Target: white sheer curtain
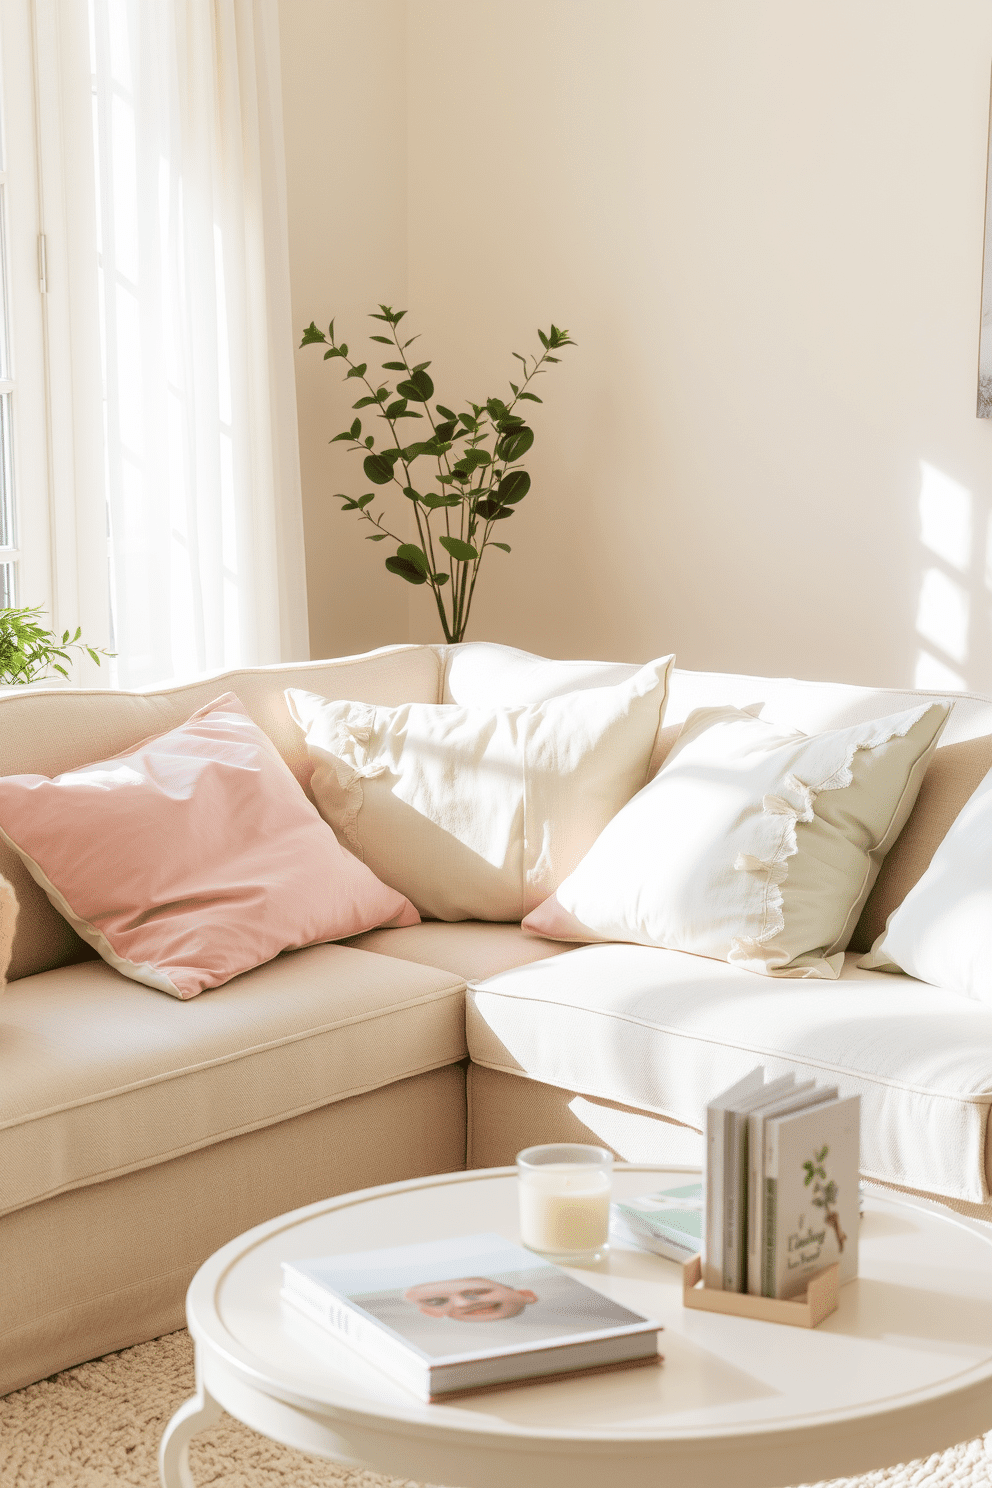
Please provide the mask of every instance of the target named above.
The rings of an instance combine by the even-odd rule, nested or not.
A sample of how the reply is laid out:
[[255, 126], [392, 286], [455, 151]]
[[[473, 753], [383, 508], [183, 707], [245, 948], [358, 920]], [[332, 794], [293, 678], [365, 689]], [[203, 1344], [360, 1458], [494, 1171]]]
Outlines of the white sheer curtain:
[[297, 437], [276, 0], [89, 0], [104, 390], [111, 603], [119, 685], [138, 686], [200, 671], [307, 657], [308, 653], [302, 518]]

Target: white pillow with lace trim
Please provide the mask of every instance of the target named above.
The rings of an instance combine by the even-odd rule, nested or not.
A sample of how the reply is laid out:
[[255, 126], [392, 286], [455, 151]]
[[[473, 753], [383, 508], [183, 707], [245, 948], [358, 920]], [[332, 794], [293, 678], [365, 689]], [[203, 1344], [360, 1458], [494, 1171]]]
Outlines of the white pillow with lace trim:
[[625, 941], [680, 950], [721, 959], [757, 973], [790, 977], [838, 977], [846, 947], [885, 854], [906, 821], [950, 709], [944, 704], [930, 704], [893, 716], [811, 736], [783, 729], [736, 707], [698, 709], [690, 714], [662, 769], [609, 824], [580, 865], [524, 923], [524, 927], [552, 939]]
[[521, 921], [576, 867], [608, 822], [649, 778], [666, 702], [672, 656], [648, 663], [623, 683], [574, 691], [534, 704], [496, 708], [414, 703], [391, 708], [329, 699], [293, 688], [286, 693], [291, 714], [305, 732], [308, 752], [315, 765], [311, 785], [318, 809], [337, 835], [381, 880], [405, 894], [424, 916], [444, 920]]

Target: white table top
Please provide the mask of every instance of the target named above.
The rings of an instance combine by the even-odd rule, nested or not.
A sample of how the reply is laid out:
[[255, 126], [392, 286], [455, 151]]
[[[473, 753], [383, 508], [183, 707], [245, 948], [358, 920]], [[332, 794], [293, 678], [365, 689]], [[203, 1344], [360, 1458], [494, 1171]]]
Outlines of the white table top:
[[[622, 1303], [662, 1320], [663, 1366], [520, 1387], [444, 1404], [426, 1405], [279, 1300], [280, 1262], [489, 1230], [519, 1240], [513, 1169], [451, 1174], [362, 1191], [296, 1211], [241, 1235], [204, 1264], [191, 1285], [187, 1313], [211, 1394], [245, 1420], [251, 1412], [224, 1398], [224, 1380], [333, 1422], [338, 1441], [369, 1442], [379, 1431], [393, 1444], [375, 1459], [399, 1469], [403, 1442], [447, 1442], [464, 1477], [431, 1479], [465, 1484], [490, 1482], [483, 1468], [472, 1477], [473, 1452], [553, 1448], [566, 1458], [592, 1450], [603, 1475], [603, 1455], [646, 1462], [645, 1474], [628, 1473], [626, 1483], [648, 1482], [659, 1455], [706, 1482], [698, 1453], [718, 1455], [726, 1473], [726, 1452], [752, 1448], [753, 1473], [734, 1459], [737, 1485], [814, 1480], [925, 1454], [992, 1426], [992, 1230], [921, 1201], [872, 1193], [861, 1224], [859, 1278], [841, 1290], [839, 1309], [814, 1331], [688, 1310], [681, 1305], [681, 1267], [651, 1255], [614, 1246], [605, 1262], [572, 1273]], [[688, 1169], [617, 1165], [613, 1197], [624, 1198], [678, 1182]]]

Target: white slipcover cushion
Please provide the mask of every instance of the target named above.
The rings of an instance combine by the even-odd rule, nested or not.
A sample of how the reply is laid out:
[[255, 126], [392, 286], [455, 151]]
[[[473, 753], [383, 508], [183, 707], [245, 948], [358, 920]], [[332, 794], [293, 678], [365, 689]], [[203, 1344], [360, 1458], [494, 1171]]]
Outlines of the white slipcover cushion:
[[286, 693], [291, 712], [304, 731], [314, 767], [311, 786], [320, 811], [344, 843], [383, 881], [407, 896], [425, 916], [442, 920], [518, 921], [545, 898], [580, 861], [609, 820], [647, 780], [662, 720], [672, 656], [647, 664], [622, 684], [573, 692], [538, 703], [504, 708], [414, 704], [391, 708], [331, 700], [292, 688]]
[[613, 819], [579, 866], [524, 923], [525, 928], [563, 940], [619, 940], [686, 951], [727, 960], [754, 972], [787, 977], [837, 977], [852, 932], [887, 849], [906, 822], [947, 715], [945, 704], [930, 704], [884, 719], [807, 737], [733, 707], [701, 709], [691, 714], [659, 774]]
[[989, 1201], [986, 1143], [992, 1097], [992, 1009], [900, 976], [858, 969], [856, 956], [847, 955], [840, 980], [796, 982], [756, 977], [736, 967], [676, 951], [606, 944], [589, 946], [470, 984], [467, 1006], [467, 1044], [473, 1062], [674, 1119], [701, 1130], [707, 1100], [762, 1063], [770, 1079], [788, 1072], [838, 1084], [841, 1093], [862, 1096], [862, 1170], [865, 1176], [976, 1203]]
[[937, 849], [927, 869], [899, 907], [889, 917], [886, 928], [859, 965], [886, 971], [900, 971], [948, 990], [992, 1005], [992, 770], [966, 804]]

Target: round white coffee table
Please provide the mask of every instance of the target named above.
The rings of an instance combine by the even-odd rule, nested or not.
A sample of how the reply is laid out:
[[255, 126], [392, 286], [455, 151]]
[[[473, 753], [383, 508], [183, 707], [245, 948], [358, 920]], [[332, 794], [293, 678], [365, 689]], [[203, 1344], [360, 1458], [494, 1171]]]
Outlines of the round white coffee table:
[[[844, 1476], [929, 1454], [992, 1428], [992, 1231], [925, 1202], [873, 1193], [862, 1221], [859, 1279], [841, 1289], [840, 1308], [814, 1331], [682, 1309], [680, 1267], [642, 1252], [614, 1248], [601, 1265], [573, 1273], [610, 1296], [663, 1321], [663, 1366], [513, 1388], [446, 1404], [425, 1405], [278, 1299], [281, 1261], [492, 1230], [518, 1240], [514, 1169], [449, 1174], [360, 1191], [294, 1211], [239, 1236], [207, 1261], [191, 1283], [186, 1309], [196, 1349], [198, 1391], [169, 1422], [159, 1454], [164, 1488], [190, 1488], [188, 1440], [224, 1410], [257, 1431], [306, 1453], [451, 1488], [657, 1488], [668, 1483], [703, 1488], [767, 1488]], [[689, 1169], [622, 1165], [616, 1169], [615, 1197], [628, 1198], [678, 1180]]]

